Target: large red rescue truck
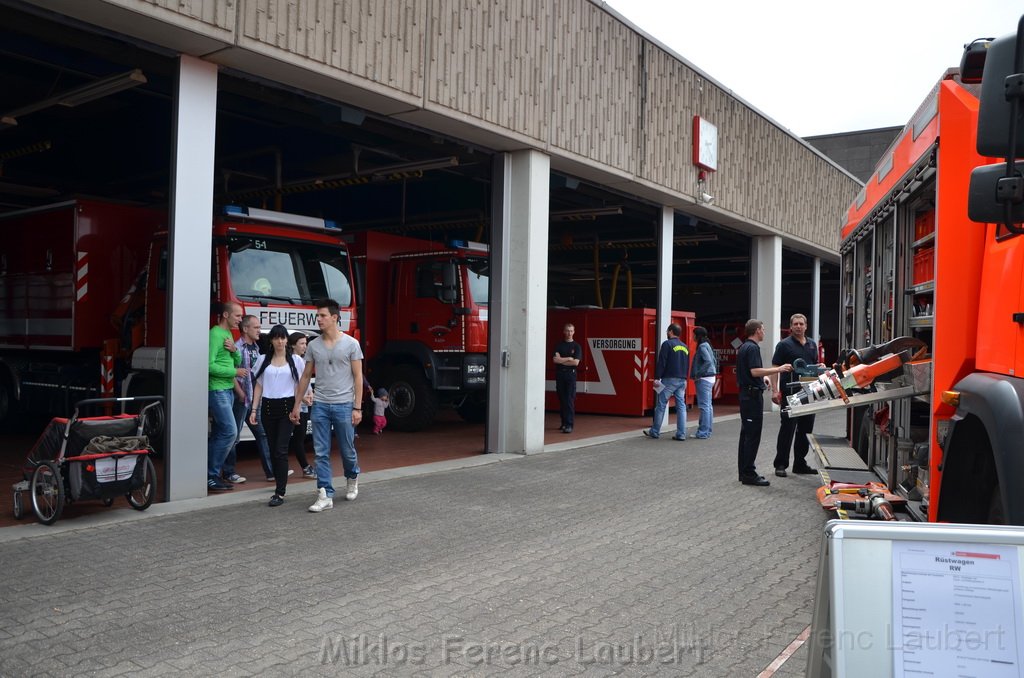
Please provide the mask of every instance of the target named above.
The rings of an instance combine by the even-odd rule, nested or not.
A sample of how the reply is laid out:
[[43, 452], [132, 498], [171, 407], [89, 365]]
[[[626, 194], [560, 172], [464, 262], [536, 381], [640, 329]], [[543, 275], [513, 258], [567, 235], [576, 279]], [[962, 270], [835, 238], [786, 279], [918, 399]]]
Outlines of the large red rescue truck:
[[[168, 261], [166, 215], [158, 211], [86, 200], [77, 200], [0, 216], [0, 389], [0, 422], [19, 410], [67, 412], [74, 401], [103, 394], [137, 395], [163, 392], [166, 348]], [[195, 300], [205, 306], [212, 300], [234, 300], [267, 327], [281, 322], [291, 330], [316, 331], [314, 300], [330, 296], [340, 303], [342, 329], [353, 333], [355, 312], [349, 256], [337, 230], [324, 220], [240, 207], [230, 207], [213, 221], [212, 289], [210, 299]]]
[[416, 431], [432, 424], [441, 404], [452, 404], [467, 421], [482, 421], [486, 413], [486, 385], [488, 324], [489, 262], [487, 246], [469, 242], [439, 243], [384, 233], [364, 232], [345, 235], [354, 263], [357, 285], [359, 320], [369, 380], [373, 387], [389, 389], [389, 426], [397, 430]]
[[[881, 344], [902, 336], [920, 339], [925, 345], [923, 359], [907, 365], [906, 376], [893, 380], [915, 394], [887, 400], [880, 383], [876, 403], [851, 409], [849, 442], [892, 491], [904, 496], [912, 513], [931, 521], [1024, 524], [1024, 306], [1024, 254], [1021, 164], [1008, 184], [998, 185], [1005, 163], [994, 165], [998, 156], [1024, 156], [1024, 147], [1007, 150], [1008, 129], [1021, 133], [1019, 107], [1011, 118], [1003, 84], [1007, 75], [1023, 71], [1021, 64], [1013, 65], [1013, 36], [994, 43], [970, 46], [961, 69], [947, 72], [885, 155], [850, 210], [842, 233], [841, 342], [850, 348]], [[983, 85], [979, 91], [977, 63], [987, 51]], [[1024, 76], [1017, 76], [1015, 91], [1024, 93]]]

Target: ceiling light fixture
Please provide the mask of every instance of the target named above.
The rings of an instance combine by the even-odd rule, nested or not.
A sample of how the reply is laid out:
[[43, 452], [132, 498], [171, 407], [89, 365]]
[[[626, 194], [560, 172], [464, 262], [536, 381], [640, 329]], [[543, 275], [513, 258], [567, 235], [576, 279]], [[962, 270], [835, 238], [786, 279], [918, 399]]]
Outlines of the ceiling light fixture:
[[624, 212], [622, 206], [610, 206], [612, 207], [590, 208], [571, 210], [552, 211], [549, 216], [551, 221], [592, 220], [600, 216], [605, 216], [620, 215]]
[[693, 234], [695, 235], [682, 236], [673, 239], [673, 243], [679, 245], [689, 245], [704, 242], [712, 242], [718, 240], [718, 234]]
[[96, 81], [68, 91], [56, 97], [56, 104], [67, 107], [74, 107], [86, 103], [147, 83], [147, 79], [140, 69], [135, 69], [129, 72]]
[[13, 126], [17, 124], [17, 118], [26, 115], [57, 105], [68, 107], [74, 107], [147, 83], [147, 78], [139, 68], [131, 71], [94, 81], [42, 100], [8, 112], [0, 116], [0, 127]]
[[459, 165], [458, 157], [453, 156], [434, 159], [402, 163], [379, 168], [372, 171], [372, 177], [385, 177], [389, 175], [396, 174], [446, 168]]

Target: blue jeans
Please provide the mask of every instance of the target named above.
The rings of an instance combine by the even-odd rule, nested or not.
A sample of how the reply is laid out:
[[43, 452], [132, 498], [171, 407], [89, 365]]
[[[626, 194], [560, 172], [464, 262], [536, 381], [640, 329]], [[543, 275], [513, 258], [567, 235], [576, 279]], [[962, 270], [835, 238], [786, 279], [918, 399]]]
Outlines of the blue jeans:
[[686, 412], [685, 395], [687, 380], [676, 378], [665, 378], [661, 380], [664, 388], [658, 395], [653, 417], [653, 423], [650, 431], [653, 438], [659, 437], [661, 425], [666, 413], [669, 398], [674, 395], [676, 399], [676, 410], [677, 414], [675, 439], [686, 439]]
[[696, 380], [696, 393], [697, 401], [700, 412], [698, 428], [694, 437], [701, 438], [707, 438], [711, 436], [712, 432], [713, 415], [712, 394], [714, 383], [706, 381], [701, 377]]
[[209, 390], [208, 401], [208, 409], [213, 422], [208, 438], [208, 479], [215, 479], [219, 478], [225, 460], [232, 447], [237, 436], [237, 430], [233, 413], [234, 397], [233, 389]]
[[354, 445], [354, 428], [352, 424], [352, 411], [353, 403], [336, 403], [332, 404], [316, 402], [311, 408], [310, 417], [315, 455], [315, 464], [317, 479], [317, 488], [325, 488], [327, 497], [334, 497], [335, 491], [331, 481], [333, 477], [330, 460], [331, 442], [331, 429], [333, 428], [340, 450], [344, 469], [344, 476], [349, 479], [357, 478], [360, 472]]
[[237, 448], [243, 424], [248, 426], [255, 440], [265, 475], [269, 478], [274, 476], [270, 458], [270, 451], [266, 434], [262, 426], [261, 420], [262, 414], [257, 411], [257, 424], [254, 426], [248, 423], [249, 408], [247, 408], [245, 402], [236, 398], [234, 409], [234, 414], [236, 425], [236, 437], [223, 466], [223, 471], [226, 478], [235, 472], [235, 467], [237, 456]]

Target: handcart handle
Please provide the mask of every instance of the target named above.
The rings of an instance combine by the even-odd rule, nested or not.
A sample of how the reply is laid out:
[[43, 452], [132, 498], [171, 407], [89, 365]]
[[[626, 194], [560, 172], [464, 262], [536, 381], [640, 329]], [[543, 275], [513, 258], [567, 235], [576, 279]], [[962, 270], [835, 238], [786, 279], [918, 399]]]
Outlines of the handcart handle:
[[78, 401], [75, 405], [75, 410], [81, 409], [84, 406], [103, 404], [154, 401], [163, 401], [163, 396], [155, 395], [150, 396], [141, 396], [121, 397], [99, 398], [89, 399]]
[[148, 410], [157, 405], [163, 403], [165, 397], [158, 395], [150, 395], [146, 396], [116, 397], [87, 399], [76, 402], [72, 415], [69, 419], [64, 435], [66, 439], [70, 431], [71, 424], [79, 420], [79, 413], [84, 406], [119, 404], [123, 406], [128, 403], [138, 403], [147, 402], [148, 404], [141, 408], [138, 414], [140, 432]]

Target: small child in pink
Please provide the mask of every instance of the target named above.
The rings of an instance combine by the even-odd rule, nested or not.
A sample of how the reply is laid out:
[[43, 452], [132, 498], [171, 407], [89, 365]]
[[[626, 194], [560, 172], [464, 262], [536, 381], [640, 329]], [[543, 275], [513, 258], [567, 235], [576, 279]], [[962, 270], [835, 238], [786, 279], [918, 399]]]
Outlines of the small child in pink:
[[389, 402], [388, 393], [385, 388], [378, 388], [375, 396], [371, 393], [370, 397], [374, 405], [373, 428], [373, 433], [378, 435], [383, 431], [387, 424], [387, 420], [385, 415]]

